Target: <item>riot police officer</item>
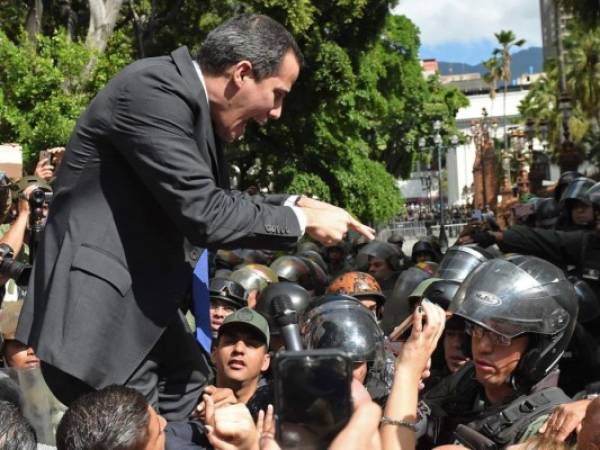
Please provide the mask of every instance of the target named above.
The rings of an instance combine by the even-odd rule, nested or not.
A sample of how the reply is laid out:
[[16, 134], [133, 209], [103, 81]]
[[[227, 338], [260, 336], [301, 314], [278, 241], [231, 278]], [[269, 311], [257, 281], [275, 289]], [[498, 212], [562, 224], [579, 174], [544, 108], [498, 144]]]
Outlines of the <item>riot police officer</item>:
[[429, 439], [438, 444], [453, 442], [455, 433], [461, 443], [471, 442], [488, 443], [488, 448], [504, 448], [509, 445], [521, 442], [537, 432], [554, 406], [569, 401], [569, 397], [556, 386], [558, 372], [556, 368], [567, 347], [575, 327], [578, 308], [574, 288], [561, 270], [548, 262], [532, 256], [513, 255], [506, 258], [497, 258], [483, 263], [468, 276], [454, 297], [450, 309], [457, 316], [465, 320], [467, 333], [470, 337], [472, 361], [430, 390], [422, 399], [431, 409], [428, 437], [422, 439], [422, 446]]
[[383, 405], [389, 393], [393, 379], [393, 356], [386, 356], [384, 348], [384, 335], [373, 314], [356, 299], [345, 295], [328, 294], [318, 301], [318, 306], [313, 307], [307, 312], [302, 328], [304, 335], [304, 341], [306, 349], [320, 349], [333, 348], [343, 350], [353, 362], [353, 377], [366, 386], [373, 400]]

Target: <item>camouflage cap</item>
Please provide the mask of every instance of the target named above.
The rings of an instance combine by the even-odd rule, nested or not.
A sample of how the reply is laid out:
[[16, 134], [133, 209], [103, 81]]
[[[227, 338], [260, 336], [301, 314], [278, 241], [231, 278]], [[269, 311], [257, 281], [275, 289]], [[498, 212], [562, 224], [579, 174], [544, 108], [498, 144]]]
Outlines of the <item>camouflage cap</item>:
[[234, 324], [246, 324], [256, 329], [264, 339], [267, 346], [268, 347], [270, 343], [270, 332], [268, 323], [264, 317], [253, 309], [246, 307], [244, 307], [227, 316], [219, 329], [218, 335], [221, 336], [226, 328]]

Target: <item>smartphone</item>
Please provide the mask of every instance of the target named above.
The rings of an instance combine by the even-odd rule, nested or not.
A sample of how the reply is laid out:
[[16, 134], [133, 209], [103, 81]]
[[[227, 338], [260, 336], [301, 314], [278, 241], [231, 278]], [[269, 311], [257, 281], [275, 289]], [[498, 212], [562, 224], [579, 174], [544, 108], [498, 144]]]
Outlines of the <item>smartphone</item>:
[[44, 160], [48, 161], [47, 162], [46, 164], [50, 164], [51, 162], [51, 158], [52, 156], [50, 152], [46, 150], [41, 150], [39, 153], [39, 160], [40, 162]]
[[275, 357], [274, 368], [275, 408], [277, 428], [277, 441], [283, 449], [296, 449], [317, 450], [326, 449], [350, 419], [353, 410], [351, 394], [352, 364], [350, 360], [344, 353], [337, 350], [324, 349], [295, 352], [280, 351]]

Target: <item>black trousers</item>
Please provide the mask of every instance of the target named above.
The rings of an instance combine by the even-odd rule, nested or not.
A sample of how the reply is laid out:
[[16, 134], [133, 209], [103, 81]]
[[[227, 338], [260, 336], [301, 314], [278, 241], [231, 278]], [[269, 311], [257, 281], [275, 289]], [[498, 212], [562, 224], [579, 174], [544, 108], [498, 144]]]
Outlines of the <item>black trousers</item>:
[[[198, 344], [182, 313], [177, 317], [166, 329], [153, 348], [124, 384], [139, 391], [153, 407], [168, 421], [177, 421], [186, 420], [200, 400], [203, 388], [212, 378], [212, 370], [207, 356]], [[80, 396], [95, 390], [93, 387], [53, 366], [42, 362], [41, 368], [45, 381], [58, 400], [68, 406]]]

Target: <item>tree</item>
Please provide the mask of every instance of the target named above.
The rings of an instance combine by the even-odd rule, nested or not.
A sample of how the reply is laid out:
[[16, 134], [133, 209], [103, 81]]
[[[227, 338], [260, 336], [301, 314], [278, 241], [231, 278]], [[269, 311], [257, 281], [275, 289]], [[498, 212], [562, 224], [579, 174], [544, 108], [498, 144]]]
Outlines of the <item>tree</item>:
[[51, 36], [38, 35], [36, 44], [29, 41], [27, 34], [22, 34], [18, 42], [13, 42], [0, 30], [0, 142], [18, 142], [24, 147], [25, 166], [32, 169], [38, 151], [49, 147], [65, 145], [73, 129], [77, 119], [100, 87], [131, 59], [130, 49], [122, 34], [113, 35], [111, 50], [99, 56], [97, 66], [88, 79], [81, 78], [83, 71], [93, 54], [83, 44], [71, 42], [64, 31]]
[[[242, 12], [264, 13], [283, 23], [296, 37], [308, 62], [287, 101], [282, 119], [268, 125], [268, 130], [249, 125], [244, 141], [225, 148], [228, 159], [239, 168], [238, 178], [242, 189], [255, 184], [262, 189], [313, 194], [347, 208], [363, 220], [373, 223], [384, 221], [398, 213], [402, 206], [402, 199], [394, 177], [407, 175], [411, 170], [417, 137], [429, 132], [434, 119], [443, 120], [447, 131], [453, 130], [456, 111], [468, 101], [458, 90], [442, 86], [437, 77], [426, 81], [422, 76], [418, 54], [419, 44], [418, 30], [407, 17], [390, 15], [396, 0], [359, 0], [355, 1], [307, 0], [296, 2], [209, 0], [202, 2], [191, 0], [66, 0], [44, 3], [40, 40], [36, 49], [48, 48], [50, 36], [61, 36], [53, 57], [39, 60], [34, 46], [24, 55], [24, 43], [18, 31], [25, 23], [29, 11], [20, 0], [5, 0], [9, 7], [0, 9], [0, 21], [17, 49], [18, 58], [29, 59], [37, 65], [43, 60], [54, 82], [37, 86], [24, 65], [21, 77], [31, 83], [29, 88], [22, 89], [16, 76], [9, 88], [2, 87], [0, 105], [10, 106], [10, 114], [0, 112], [0, 138], [22, 141], [31, 155], [51, 142], [64, 144], [79, 112], [115, 71], [136, 57], [163, 55], [182, 45], [195, 49], [210, 30], [229, 17]], [[33, 120], [33, 92], [42, 93], [38, 108], [48, 109], [50, 99], [63, 105], [38, 123], [59, 132], [43, 134]], [[10, 91], [15, 85], [23, 95], [16, 100]], [[61, 28], [67, 28], [67, 33], [56, 33]]]
[[487, 72], [483, 76], [484, 82], [489, 86], [490, 92], [490, 97], [492, 101], [492, 106], [497, 94], [496, 90], [498, 83], [502, 76], [502, 71], [499, 60], [495, 57], [493, 57], [483, 62], [483, 66], [486, 68]]
[[511, 65], [512, 57], [510, 52], [513, 47], [522, 47], [525, 43], [524, 39], [517, 40], [513, 31], [509, 30], [502, 30], [494, 35], [501, 46], [493, 51], [493, 55], [496, 56], [501, 55], [501, 78], [503, 81], [503, 122], [504, 144], [504, 150], [508, 150], [508, 141], [506, 117], [506, 99], [508, 86], [511, 81]]
[[600, 2], [597, 0], [556, 0], [556, 4], [563, 7], [568, 11], [575, 15], [579, 22], [587, 29], [593, 29], [600, 25]]

